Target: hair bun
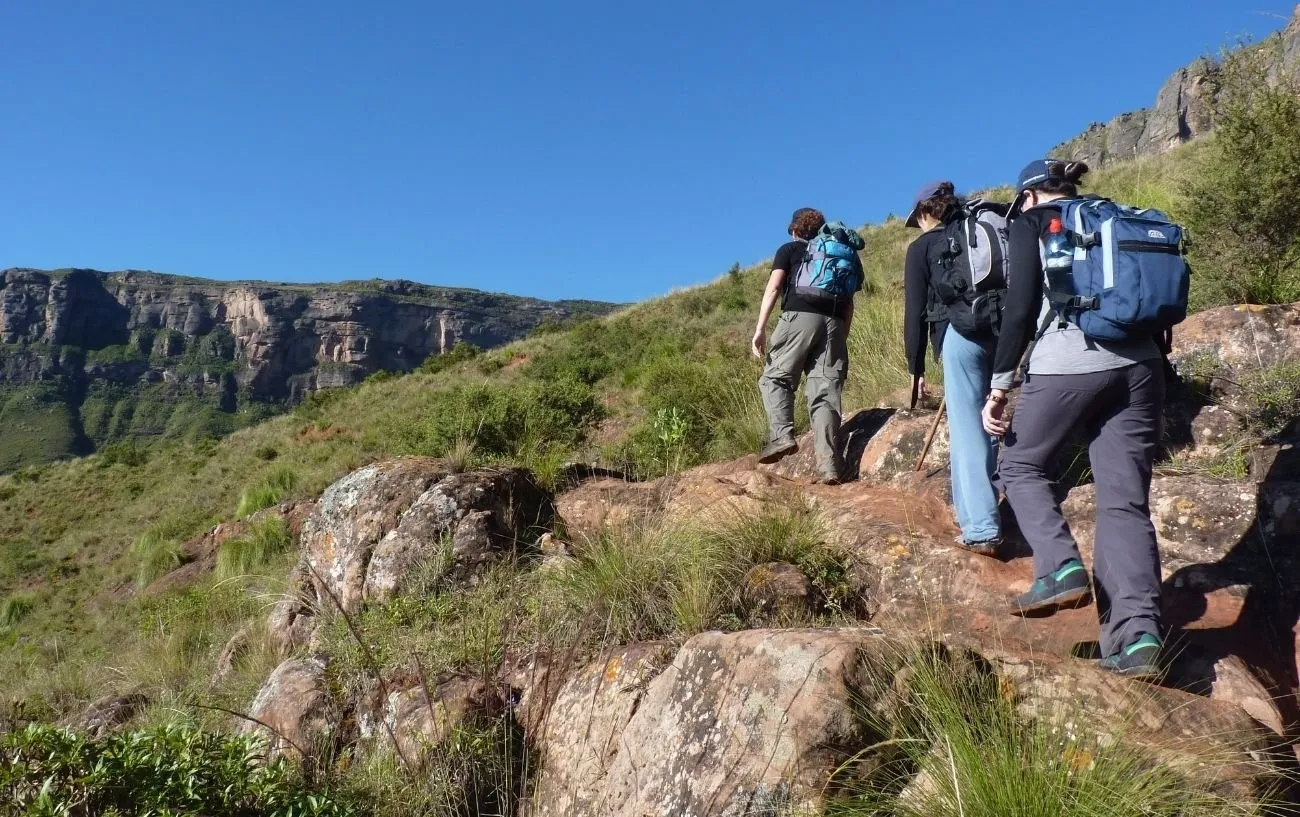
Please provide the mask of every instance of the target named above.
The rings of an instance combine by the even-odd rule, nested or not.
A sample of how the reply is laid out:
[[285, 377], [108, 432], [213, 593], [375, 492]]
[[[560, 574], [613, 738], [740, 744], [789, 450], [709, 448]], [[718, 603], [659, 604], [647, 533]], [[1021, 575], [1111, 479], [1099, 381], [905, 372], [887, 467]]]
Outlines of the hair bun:
[[1069, 181], [1073, 183], [1077, 183], [1088, 173], [1090, 169], [1086, 163], [1082, 162], [1070, 162], [1065, 165], [1063, 172], [1063, 176]]
[[951, 196], [955, 194], [955, 186], [953, 182], [949, 181], [945, 181], [938, 184], [934, 198]]

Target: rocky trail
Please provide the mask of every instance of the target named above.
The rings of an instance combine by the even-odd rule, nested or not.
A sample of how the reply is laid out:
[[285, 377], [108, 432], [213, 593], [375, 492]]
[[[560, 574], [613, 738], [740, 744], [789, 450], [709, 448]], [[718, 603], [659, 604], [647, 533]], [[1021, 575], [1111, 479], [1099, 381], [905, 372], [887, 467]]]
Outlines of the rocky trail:
[[[1013, 534], [999, 559], [974, 555], [958, 547], [946, 495], [946, 444], [941, 434], [922, 473], [911, 473], [933, 415], [872, 408], [846, 421], [843, 441], [858, 478], [840, 487], [813, 485], [807, 446], [777, 466], [758, 466], [754, 457], [710, 465], [645, 484], [592, 474], [551, 495], [522, 468], [457, 471], [440, 460], [409, 458], [373, 463], [339, 480], [317, 500], [280, 509], [300, 534], [302, 559], [265, 627], [283, 660], [251, 703], [244, 728], [267, 733], [277, 751], [310, 760], [389, 743], [412, 765], [461, 725], [509, 714], [529, 759], [527, 813], [539, 815], [776, 815], [820, 808], [843, 785], [847, 758], [854, 778], [870, 777], [896, 718], [900, 656], [920, 644], [939, 645], [955, 662], [977, 663], [1023, 715], [1057, 723], [1066, 735], [1102, 742], [1118, 733], [1163, 763], [1210, 779], [1221, 791], [1250, 796], [1295, 768], [1300, 707], [1295, 626], [1300, 615], [1300, 496], [1296, 448], [1285, 432], [1252, 448], [1247, 476], [1230, 480], [1171, 468], [1152, 488], [1152, 509], [1164, 561], [1164, 608], [1173, 659], [1161, 686], [1125, 681], [1095, 668], [1096, 614], [1092, 606], [1034, 620], [1011, 616], [1007, 603], [1033, 581], [1029, 551]], [[622, 529], [677, 521], [718, 526], [794, 505], [810, 509], [846, 560], [855, 605], [832, 626], [707, 631], [680, 642], [604, 643], [598, 652], [555, 654], [541, 648], [506, 654], [493, 672], [434, 676], [406, 670], [343, 688], [333, 678], [321, 631], [335, 617], [386, 605], [433, 582], [472, 587], [493, 564], [513, 563], [521, 570], [567, 570], [571, 546]], [[1300, 306], [1216, 310], [1193, 317], [1180, 334], [1179, 365], [1212, 356], [1223, 383], [1248, 383], [1247, 370], [1292, 361], [1300, 352]], [[1183, 463], [1214, 457], [1226, 446], [1240, 393], [1228, 388], [1197, 404], [1171, 400], [1168, 439]], [[808, 609], [817, 593], [797, 566], [776, 563], [750, 573], [745, 590], [775, 609]], [[1090, 561], [1093, 488], [1084, 483], [1063, 499], [1067, 518]], [[219, 529], [192, 547], [210, 554], [222, 533]], [[188, 580], [179, 572], [163, 580], [170, 587]], [[200, 558], [181, 569], [202, 572]]]

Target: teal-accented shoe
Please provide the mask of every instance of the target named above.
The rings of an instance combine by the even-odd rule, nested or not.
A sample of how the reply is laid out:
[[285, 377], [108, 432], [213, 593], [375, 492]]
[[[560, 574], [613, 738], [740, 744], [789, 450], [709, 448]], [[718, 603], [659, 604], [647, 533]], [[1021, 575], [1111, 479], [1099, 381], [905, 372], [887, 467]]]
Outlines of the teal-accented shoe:
[[1011, 614], [1021, 616], [1048, 615], [1062, 609], [1069, 609], [1085, 606], [1091, 602], [1092, 594], [1086, 569], [1079, 560], [1071, 560], [1050, 575], [1037, 579], [1028, 592], [1017, 598], [1012, 605]]
[[1098, 663], [1101, 669], [1129, 678], [1142, 679], [1156, 679], [1164, 674], [1159, 662], [1162, 644], [1159, 638], [1150, 634], [1144, 634], [1131, 644], [1113, 655], [1104, 658]]

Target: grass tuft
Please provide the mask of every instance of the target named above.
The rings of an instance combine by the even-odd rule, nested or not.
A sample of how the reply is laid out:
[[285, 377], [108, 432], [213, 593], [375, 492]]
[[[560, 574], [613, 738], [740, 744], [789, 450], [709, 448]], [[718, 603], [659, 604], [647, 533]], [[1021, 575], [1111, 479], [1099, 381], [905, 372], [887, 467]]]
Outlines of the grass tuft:
[[255, 483], [245, 489], [240, 498], [236, 511], [236, 517], [242, 519], [261, 510], [275, 506], [298, 486], [298, 475], [292, 468], [283, 466], [277, 468]]
[[286, 523], [282, 518], [273, 516], [253, 523], [246, 534], [228, 540], [220, 547], [217, 557], [217, 575], [221, 580], [254, 574], [271, 564], [275, 558], [288, 551], [292, 544]]
[[136, 583], [139, 588], [144, 588], [160, 577], [180, 566], [182, 553], [180, 544], [174, 539], [166, 537], [156, 530], [149, 530], [139, 536], [132, 547], [132, 553], [137, 562]]

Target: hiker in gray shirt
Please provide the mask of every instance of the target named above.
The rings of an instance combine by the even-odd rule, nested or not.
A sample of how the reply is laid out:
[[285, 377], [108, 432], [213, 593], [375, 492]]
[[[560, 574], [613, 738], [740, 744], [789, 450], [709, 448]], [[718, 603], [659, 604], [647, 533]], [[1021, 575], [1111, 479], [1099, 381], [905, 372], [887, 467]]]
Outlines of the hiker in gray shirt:
[[[759, 458], [760, 463], [774, 463], [797, 450], [794, 421], [794, 398], [801, 376], [807, 375], [806, 392], [812, 427], [818, 482], [837, 485], [843, 476], [843, 463], [837, 447], [841, 420], [841, 394], [848, 371], [847, 340], [854, 310], [853, 295], [862, 288], [863, 270], [856, 252], [865, 246], [859, 234], [838, 223], [826, 224], [823, 214], [813, 208], [801, 208], [794, 213], [788, 230], [792, 240], [777, 250], [751, 345], [752, 353], [766, 363], [759, 385], [770, 426], [768, 441]], [[768, 345], [767, 323], [779, 297], [783, 311]]]
[[[1159, 675], [1161, 575], [1156, 537], [1148, 508], [1152, 469], [1160, 439], [1165, 382], [1162, 354], [1153, 337], [1141, 336], [1120, 341], [1101, 341], [1086, 335], [1075, 323], [1057, 319], [1045, 293], [1045, 267], [1056, 252], [1067, 269], [1073, 249], [1063, 244], [1062, 211], [1057, 201], [1078, 196], [1077, 185], [1088, 167], [1047, 160], [1031, 163], [1019, 177], [1017, 207], [1023, 209], [1009, 229], [1010, 282], [994, 364], [993, 385], [982, 415], [987, 432], [1004, 438], [999, 470], [1021, 531], [1034, 553], [1035, 583], [1013, 603], [1012, 612], [1023, 615], [1049, 615], [1059, 609], [1089, 604], [1095, 585], [1103, 668], [1132, 678]], [[1096, 492], [1096, 529], [1092, 587], [1077, 545], [1065, 521], [1049, 471], [1062, 447], [1080, 430], [1087, 439]], [[1003, 417], [1008, 395], [1027, 347], [1039, 335], [1027, 362], [1027, 375], [1010, 425]]]

